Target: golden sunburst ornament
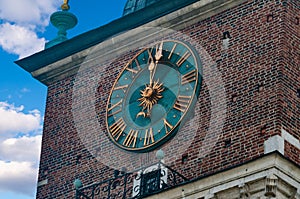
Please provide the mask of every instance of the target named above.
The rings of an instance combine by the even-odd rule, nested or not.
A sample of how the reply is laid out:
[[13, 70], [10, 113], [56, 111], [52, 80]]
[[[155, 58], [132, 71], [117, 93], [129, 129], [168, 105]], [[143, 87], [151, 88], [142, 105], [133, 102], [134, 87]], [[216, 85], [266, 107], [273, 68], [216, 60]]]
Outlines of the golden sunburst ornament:
[[147, 109], [148, 113], [149, 113], [152, 108], [154, 104], [157, 104], [158, 100], [162, 98], [162, 92], [164, 91], [163, 84], [158, 81], [156, 81], [153, 83], [148, 85], [147, 84], [145, 89], [141, 91], [141, 95], [142, 97], [138, 99], [141, 103], [140, 102], [140, 106], [143, 106], [143, 110]]

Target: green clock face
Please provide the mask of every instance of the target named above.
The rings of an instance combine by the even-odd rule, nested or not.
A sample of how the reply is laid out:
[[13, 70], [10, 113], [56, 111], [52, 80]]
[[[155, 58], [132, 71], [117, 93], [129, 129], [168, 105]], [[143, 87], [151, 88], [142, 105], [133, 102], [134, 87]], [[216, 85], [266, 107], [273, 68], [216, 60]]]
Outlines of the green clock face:
[[107, 129], [110, 139], [119, 147], [126, 150], [138, 152], [146, 152], [154, 149], [161, 145], [174, 136], [177, 132], [179, 128], [187, 118], [197, 99], [201, 85], [201, 66], [199, 58], [196, 51], [188, 44], [182, 41], [166, 40], [153, 45], [152, 47], [141, 50], [124, 68], [116, 80], [112, 89], [107, 103], [106, 118]]

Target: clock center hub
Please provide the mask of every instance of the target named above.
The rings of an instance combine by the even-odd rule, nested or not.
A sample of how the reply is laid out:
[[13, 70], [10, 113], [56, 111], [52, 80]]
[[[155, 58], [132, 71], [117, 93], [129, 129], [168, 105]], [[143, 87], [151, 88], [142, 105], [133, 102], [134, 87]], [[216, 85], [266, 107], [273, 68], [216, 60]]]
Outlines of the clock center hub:
[[146, 87], [144, 93], [143, 91], [142, 96], [147, 98], [151, 98], [151, 97], [154, 93], [155, 95], [154, 90], [152, 87]]
[[156, 81], [152, 84], [146, 85], [145, 89], [141, 90], [141, 98], [137, 99], [140, 101], [140, 106], [144, 107], [143, 108], [143, 110], [147, 110], [147, 116], [150, 116], [150, 112], [153, 106], [153, 105], [157, 104], [159, 99], [163, 98], [162, 93], [164, 90], [163, 84], [158, 82], [159, 81]]

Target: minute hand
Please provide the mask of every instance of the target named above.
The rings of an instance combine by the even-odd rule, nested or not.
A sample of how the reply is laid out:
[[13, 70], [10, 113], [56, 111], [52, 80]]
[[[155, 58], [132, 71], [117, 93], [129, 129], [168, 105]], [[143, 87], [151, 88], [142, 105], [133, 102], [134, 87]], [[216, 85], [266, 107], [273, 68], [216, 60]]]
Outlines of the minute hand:
[[156, 63], [160, 60], [162, 56], [162, 52], [163, 42], [162, 42], [159, 47], [160, 48], [156, 49], [155, 60], [156, 58]]
[[148, 68], [148, 69], [150, 72], [150, 85], [152, 85], [153, 81], [153, 80], [154, 73], [153, 73], [155, 66], [155, 64], [152, 59], [151, 62]]
[[155, 64], [153, 64], [153, 70], [150, 75], [151, 75], [150, 80], [153, 84], [153, 80], [156, 69], [158, 62], [161, 58], [162, 56], [162, 51], [163, 43], [162, 41], [158, 49], [156, 49], [155, 60]]

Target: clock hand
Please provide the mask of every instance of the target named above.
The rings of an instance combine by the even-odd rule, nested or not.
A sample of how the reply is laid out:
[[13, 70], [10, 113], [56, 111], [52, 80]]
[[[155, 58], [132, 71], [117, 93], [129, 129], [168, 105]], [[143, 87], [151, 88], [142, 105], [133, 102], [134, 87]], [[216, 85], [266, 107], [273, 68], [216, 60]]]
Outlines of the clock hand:
[[162, 52], [163, 42], [161, 42], [158, 48], [156, 48], [155, 60], [155, 64], [153, 68], [151, 80], [152, 84], [153, 82], [154, 74], [155, 74], [158, 62], [161, 58], [162, 56]]
[[150, 72], [150, 85], [152, 85], [153, 81], [154, 74], [156, 70], [156, 65], [157, 67], [158, 62], [161, 58], [162, 56], [162, 52], [163, 42], [161, 42], [158, 48], [156, 48], [155, 58], [155, 62], [154, 64], [154, 60], [150, 51], [148, 51], [149, 55], [149, 60], [150, 58], [151, 62], [148, 68], [148, 69]]
[[150, 78], [150, 82], [149, 86], [151, 86], [153, 82], [153, 71], [155, 66], [154, 61], [152, 54], [152, 50], [151, 52], [148, 48], [148, 51], [150, 63], [148, 67], [148, 69], [150, 72], [150, 76], [149, 80]]
[[158, 49], [156, 49], [155, 60], [156, 58], [156, 64], [157, 64], [159, 60], [160, 60], [162, 56], [162, 51], [163, 43], [162, 41]]
[[159, 60], [163, 57], [162, 52], [163, 42], [161, 42], [159, 46], [157, 44], [156, 48], [155, 57], [155, 63], [151, 52], [151, 51], [148, 50], [149, 57], [150, 63], [148, 67], [149, 72], [150, 76], [149, 81], [150, 79], [150, 83], [148, 86], [147, 84], [145, 89], [141, 91], [141, 95], [142, 97], [138, 100], [141, 101], [140, 107], [141, 106], [143, 106], [143, 110], [137, 114], [137, 118], [140, 116], [148, 117], [151, 115], [151, 111], [154, 104], [156, 104], [159, 99], [162, 98], [161, 93], [164, 89], [163, 90], [162, 84], [163, 83], [159, 84], [159, 80], [154, 82], [153, 81], [154, 76]]
[[151, 59], [151, 63], [149, 64], [148, 69], [150, 72], [150, 85], [148, 86], [151, 86], [153, 82], [153, 73], [154, 75], [153, 71], [155, 67], [155, 64], [152, 57], [149, 59]]

